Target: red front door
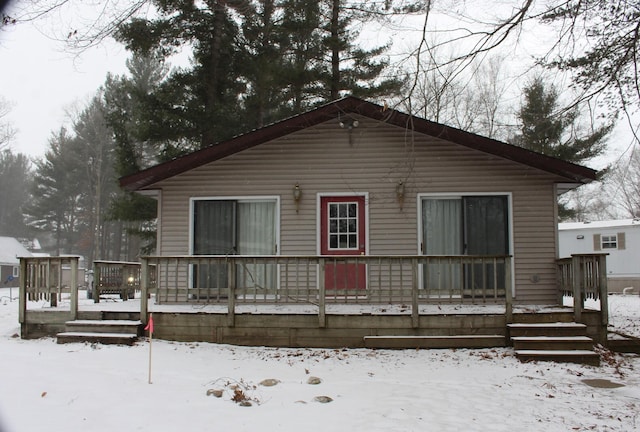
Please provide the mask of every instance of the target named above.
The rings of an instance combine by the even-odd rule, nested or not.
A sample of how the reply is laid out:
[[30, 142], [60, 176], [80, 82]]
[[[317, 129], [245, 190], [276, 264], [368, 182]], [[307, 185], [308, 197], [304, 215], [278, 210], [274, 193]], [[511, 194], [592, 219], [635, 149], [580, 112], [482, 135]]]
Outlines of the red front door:
[[[321, 197], [321, 255], [344, 255], [360, 256], [366, 254], [365, 196], [340, 196], [338, 197]], [[366, 286], [366, 265], [356, 263], [335, 263], [327, 262], [325, 266], [325, 290], [364, 290]]]

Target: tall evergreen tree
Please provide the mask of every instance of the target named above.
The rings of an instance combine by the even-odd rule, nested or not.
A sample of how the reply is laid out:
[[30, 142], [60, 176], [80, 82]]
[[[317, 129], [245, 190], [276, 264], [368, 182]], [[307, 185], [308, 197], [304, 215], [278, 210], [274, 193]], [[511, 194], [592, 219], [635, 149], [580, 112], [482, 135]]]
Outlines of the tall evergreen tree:
[[[334, 100], [347, 93], [358, 97], [371, 98], [383, 96], [389, 97], [399, 93], [403, 85], [403, 80], [391, 75], [384, 77], [383, 73], [389, 70], [389, 61], [382, 56], [390, 47], [385, 45], [369, 49], [364, 49], [356, 44], [359, 33], [354, 24], [371, 19], [383, 11], [364, 1], [358, 2], [350, 2], [346, 0], [323, 0], [323, 6], [324, 22], [322, 26], [325, 34], [323, 43], [325, 47], [324, 62], [324, 77], [323, 100]], [[381, 8], [387, 8], [392, 2], [388, 1]]]
[[75, 155], [73, 137], [62, 127], [59, 132], [51, 137], [49, 143], [49, 148], [42, 159], [35, 162], [35, 171], [31, 202], [25, 209], [30, 226], [43, 232], [53, 233], [55, 243], [51, 249], [56, 255], [64, 253], [80, 253], [77, 247], [77, 242], [80, 236], [83, 192], [81, 186], [83, 185], [82, 170]]
[[[579, 164], [590, 160], [602, 154], [606, 148], [606, 140], [614, 125], [610, 124], [593, 129], [590, 133], [581, 135], [578, 123], [578, 111], [559, 112], [558, 94], [554, 86], [545, 87], [544, 81], [540, 78], [536, 78], [524, 91], [525, 100], [518, 114], [521, 124], [521, 134], [515, 136], [511, 141], [515, 144], [543, 154]], [[562, 202], [558, 208], [560, 220], [569, 220], [574, 218], [576, 214]]]
[[287, 47], [287, 40], [281, 25], [282, 11], [275, 0], [260, 0], [254, 7], [245, 9], [241, 29], [241, 42], [239, 55], [243, 57], [240, 72], [246, 84], [243, 100], [244, 117], [247, 121], [244, 129], [248, 130], [255, 127], [261, 127], [282, 117], [283, 106], [286, 102], [286, 95], [282, 90], [286, 84], [283, 79], [284, 54]]
[[180, 0], [153, 0], [154, 5], [158, 8], [158, 19], [135, 19], [121, 26], [116, 38], [127, 46], [132, 52], [145, 55], [159, 53], [166, 56], [181, 48], [192, 49], [192, 67], [174, 71], [149, 98], [149, 111], [152, 125], [149, 129], [149, 139], [174, 142], [174, 148], [166, 147], [165, 159], [170, 159], [186, 151], [207, 146], [232, 136], [238, 131], [239, 94], [244, 91], [244, 85], [238, 78], [239, 57], [238, 36], [238, 25], [232, 14], [231, 4], [241, 10], [245, 2], [228, 2], [220, 0], [207, 0], [200, 2], [187, 2]]
[[164, 143], [163, 159], [169, 159], [196, 148], [210, 145], [245, 131], [349, 93], [364, 97], [390, 96], [399, 91], [402, 81], [392, 77], [382, 77], [389, 63], [383, 56], [386, 46], [369, 49], [358, 48], [356, 23], [370, 19], [376, 12], [363, 1], [325, 0], [314, 2], [295, 0], [250, 0], [235, 2], [208, 0], [200, 2], [186, 2], [179, 0], [153, 0], [159, 12], [155, 19], [134, 19], [121, 26], [116, 38], [137, 54], [158, 53], [168, 55], [179, 49], [192, 49], [192, 65], [174, 71], [148, 98], [148, 139]]
[[281, 26], [282, 32], [287, 38], [283, 64], [282, 77], [285, 83], [283, 91], [289, 112], [284, 114], [298, 114], [307, 110], [323, 100], [319, 98], [322, 93], [324, 39], [321, 27], [321, 15], [320, 2], [293, 0], [285, 0], [282, 5], [283, 9], [283, 16]]
[[553, 86], [546, 87], [542, 78], [536, 78], [524, 91], [524, 102], [518, 114], [521, 126], [521, 134], [515, 136], [512, 141], [515, 144], [543, 154], [575, 163], [582, 163], [601, 155], [606, 150], [606, 138], [612, 129], [613, 125], [609, 124], [592, 129], [589, 133], [582, 134], [578, 123], [579, 112], [575, 110], [560, 112], [557, 89]]
[[81, 173], [83, 180], [78, 186], [82, 193], [81, 219], [83, 223], [83, 229], [80, 233], [78, 248], [90, 263], [95, 259], [106, 259], [107, 227], [108, 223], [105, 217], [109, 204], [117, 192], [114, 168], [114, 145], [113, 134], [106, 124], [104, 106], [100, 93], [91, 102], [79, 115], [72, 126], [75, 136], [73, 142], [74, 154], [77, 166], [82, 167]]
[[25, 154], [14, 154], [8, 149], [0, 152], [0, 236], [21, 237], [26, 237], [30, 235], [30, 231], [25, 222], [23, 214], [23, 210], [30, 198], [28, 191], [30, 190], [32, 178], [31, 163]]
[[[115, 143], [114, 169], [117, 176], [128, 175], [148, 167], [161, 160], [166, 148], [164, 143], [159, 143], [150, 139], [149, 97], [161, 84], [168, 74], [168, 68], [161, 59], [154, 56], [134, 56], [127, 61], [129, 76], [118, 77], [110, 76], [106, 80], [104, 95], [107, 123], [113, 132]], [[149, 253], [155, 248], [155, 223], [157, 203], [154, 199], [124, 191], [120, 191], [110, 204], [108, 216], [110, 220], [118, 221], [124, 232], [113, 236], [118, 240], [127, 237], [126, 247], [116, 247], [112, 254], [113, 259], [135, 260], [141, 253]]]

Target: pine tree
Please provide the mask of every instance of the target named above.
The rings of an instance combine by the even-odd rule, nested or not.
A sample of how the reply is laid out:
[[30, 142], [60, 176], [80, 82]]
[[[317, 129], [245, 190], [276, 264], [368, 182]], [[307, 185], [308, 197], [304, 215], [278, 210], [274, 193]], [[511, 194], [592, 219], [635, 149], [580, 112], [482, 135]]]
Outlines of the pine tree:
[[143, 55], [157, 54], [165, 57], [182, 47], [191, 47], [193, 55], [191, 67], [174, 71], [148, 99], [148, 110], [152, 124], [149, 128], [149, 139], [171, 141], [174, 147], [166, 146], [164, 159], [169, 159], [197, 148], [201, 148], [230, 137], [238, 132], [239, 95], [244, 89], [244, 85], [238, 78], [238, 69], [240, 60], [238, 42], [238, 26], [229, 5], [233, 4], [240, 8], [244, 2], [237, 3], [218, 0], [208, 0], [196, 3], [177, 0], [154, 0], [160, 16], [155, 19], [135, 19], [121, 26], [116, 36], [132, 52]]
[[29, 201], [30, 196], [27, 192], [30, 188], [32, 178], [31, 163], [28, 157], [23, 154], [13, 154], [10, 149], [0, 151], [0, 236], [21, 237], [26, 237], [30, 235], [30, 231], [25, 222], [23, 215], [23, 209]]
[[554, 86], [545, 87], [544, 81], [540, 78], [536, 78], [524, 91], [524, 102], [518, 114], [521, 126], [521, 134], [515, 136], [512, 141], [515, 144], [540, 153], [575, 163], [582, 163], [601, 155], [606, 150], [606, 139], [612, 128], [612, 124], [601, 126], [586, 134], [581, 135], [578, 123], [579, 112], [575, 109], [567, 112], [560, 112], [559, 108], [558, 93]]
[[[512, 139], [512, 143], [543, 154], [579, 164], [590, 160], [602, 154], [606, 148], [606, 138], [613, 128], [612, 124], [601, 126], [584, 135], [580, 135], [580, 129], [578, 125], [578, 111], [559, 112], [558, 94], [554, 86], [546, 87], [542, 79], [538, 78], [525, 88], [524, 95], [525, 100], [518, 114], [521, 124], [521, 134], [517, 135]], [[560, 220], [569, 220], [575, 218], [575, 212], [560, 202], [558, 208]]]
[[73, 139], [65, 129], [61, 128], [59, 132], [50, 138], [49, 147], [43, 158], [35, 162], [35, 167], [33, 187], [31, 194], [33, 198], [25, 210], [30, 226], [43, 232], [53, 233], [55, 245], [51, 248], [56, 255], [64, 253], [79, 253], [77, 242], [80, 237], [81, 225], [80, 215], [83, 207], [83, 192], [81, 188], [83, 181], [81, 174], [82, 168], [74, 156], [75, 150]]
[[323, 99], [328, 100], [334, 100], [346, 94], [367, 98], [373, 98], [383, 96], [390, 97], [399, 93], [403, 85], [403, 80], [393, 76], [383, 77], [383, 73], [389, 69], [389, 61], [383, 57], [389, 46], [382, 46], [366, 50], [354, 44], [360, 34], [352, 24], [369, 20], [376, 15], [379, 11], [366, 2], [350, 4], [345, 0], [324, 0], [323, 4], [325, 21], [322, 27], [325, 33], [324, 42], [325, 50], [324, 65]]
[[[153, 123], [149, 118], [150, 114], [148, 110], [149, 97], [161, 84], [168, 74], [168, 68], [163, 61], [153, 56], [134, 56], [126, 62], [130, 75], [126, 77], [117, 77], [109, 76], [106, 81], [104, 95], [107, 123], [113, 132], [115, 143], [114, 169], [117, 176], [124, 176], [149, 167], [161, 160], [167, 153], [167, 142], [151, 140], [149, 129]], [[108, 216], [109, 220], [117, 221], [125, 232], [127, 249], [118, 246], [124, 234], [120, 232], [114, 237], [118, 240], [111, 253], [112, 259], [122, 259], [122, 251], [126, 260], [135, 260], [142, 253], [150, 253], [155, 247], [155, 225], [157, 201], [152, 198], [121, 190], [110, 202]]]

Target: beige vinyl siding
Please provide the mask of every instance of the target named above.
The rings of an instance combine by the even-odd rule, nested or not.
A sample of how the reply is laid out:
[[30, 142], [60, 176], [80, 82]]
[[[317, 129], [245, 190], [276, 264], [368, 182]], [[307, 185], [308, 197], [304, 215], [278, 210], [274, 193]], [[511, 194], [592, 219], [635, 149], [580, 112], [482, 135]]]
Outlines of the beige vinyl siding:
[[[149, 187], [161, 190], [162, 226], [159, 242], [163, 255], [187, 254], [189, 250], [189, 198], [194, 197], [231, 196], [280, 196], [280, 254], [317, 254], [317, 193], [368, 193], [369, 239], [369, 254], [414, 254], [418, 252], [418, 194], [445, 193], [511, 193], [515, 268], [516, 300], [521, 303], [552, 303], [556, 301], [555, 244], [556, 232], [554, 182], [562, 180], [541, 171], [439, 139], [411, 133], [399, 128], [365, 118], [358, 118], [360, 125], [351, 131], [351, 144], [347, 130], [339, 128], [337, 119], [278, 139], [195, 169]], [[396, 184], [402, 180], [405, 184], [405, 196], [402, 211], [396, 197]], [[295, 210], [292, 190], [298, 182], [302, 191], [298, 214]], [[535, 275], [540, 280], [532, 283]]]

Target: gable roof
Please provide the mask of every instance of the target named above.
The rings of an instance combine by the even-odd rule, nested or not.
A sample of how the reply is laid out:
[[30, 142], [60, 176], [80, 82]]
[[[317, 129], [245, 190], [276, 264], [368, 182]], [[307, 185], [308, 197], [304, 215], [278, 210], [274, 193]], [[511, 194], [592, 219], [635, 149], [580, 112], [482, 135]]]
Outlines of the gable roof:
[[303, 129], [350, 114], [356, 114], [403, 128], [411, 129], [415, 132], [435, 137], [548, 172], [566, 178], [562, 192], [582, 184], [588, 183], [596, 179], [596, 171], [589, 168], [544, 155], [519, 147], [447, 126], [378, 105], [352, 96], [348, 96], [306, 112], [235, 137], [220, 143], [124, 177], [120, 178], [120, 187], [130, 191], [140, 191], [158, 182], [206, 164]]
[[19, 261], [18, 257], [29, 257], [33, 255], [16, 239], [12, 237], [0, 237], [0, 264], [5, 265], [18, 265]]

